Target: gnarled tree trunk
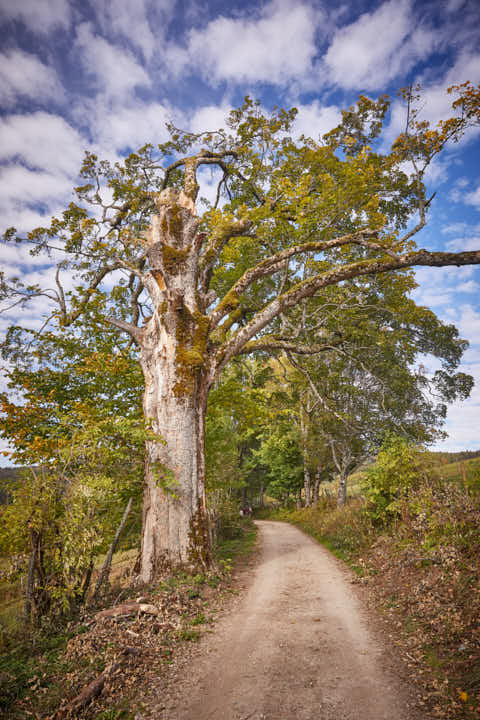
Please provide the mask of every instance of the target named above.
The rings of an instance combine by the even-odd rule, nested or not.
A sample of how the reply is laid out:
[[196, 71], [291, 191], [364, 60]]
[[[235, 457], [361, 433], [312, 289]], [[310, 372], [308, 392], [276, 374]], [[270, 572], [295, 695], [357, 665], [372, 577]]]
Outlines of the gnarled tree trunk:
[[205, 417], [208, 393], [212, 380], [206, 352], [208, 322], [197, 287], [198, 263], [198, 249], [195, 245], [198, 224], [192, 200], [182, 192], [170, 190], [161, 193], [157, 201], [159, 212], [153, 219], [148, 253], [151, 266], [159, 271], [152, 271], [148, 290], [154, 305], [154, 313], [139, 334], [140, 360], [145, 380], [144, 413], [151, 429], [158, 437], [147, 441], [143, 513], [143, 521], [140, 577], [145, 582], [151, 581], [159, 568], [166, 564], [208, 565], [210, 558], [208, 522], [204, 499], [205, 464], [204, 453]]

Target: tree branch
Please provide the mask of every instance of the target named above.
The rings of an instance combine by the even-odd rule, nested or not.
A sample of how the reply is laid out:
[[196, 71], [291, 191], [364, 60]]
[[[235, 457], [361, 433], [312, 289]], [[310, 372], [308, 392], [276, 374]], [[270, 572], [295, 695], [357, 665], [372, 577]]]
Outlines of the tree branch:
[[437, 252], [432, 252], [422, 249], [396, 258], [378, 259], [374, 260], [370, 259], [337, 268], [315, 276], [299, 283], [285, 293], [277, 297], [269, 304], [258, 312], [251, 321], [241, 328], [222, 346], [216, 351], [216, 373], [220, 371], [231, 358], [240, 353], [242, 347], [283, 311], [295, 305], [304, 298], [312, 297], [316, 292], [326, 287], [338, 284], [343, 281], [366, 275], [373, 275], [394, 270], [415, 266], [429, 266], [433, 267], [458, 266], [480, 264], [480, 251], [470, 251], [457, 253]]
[[251, 341], [244, 345], [238, 354], [248, 354], [252, 352], [259, 351], [281, 350], [303, 355], [312, 355], [327, 351], [336, 349], [336, 344], [324, 345], [307, 345], [299, 343], [291, 342], [277, 338], [272, 335], [265, 335], [257, 340]]
[[330, 241], [313, 241], [288, 248], [266, 259], [254, 267], [247, 270], [244, 274], [233, 286], [227, 295], [210, 316], [211, 328], [216, 327], [223, 317], [232, 310], [232, 301], [244, 292], [254, 282], [283, 268], [288, 260], [295, 255], [310, 252], [320, 252], [349, 244], [366, 244], [368, 238], [378, 236], [378, 230], [362, 230]]
[[142, 337], [143, 333], [142, 329], [134, 325], [117, 318], [110, 316], [105, 316], [105, 321], [110, 324], [123, 331], [129, 333], [133, 340], [138, 344], [139, 344]]
[[206, 247], [199, 261], [199, 287], [202, 293], [208, 293], [214, 264], [222, 250], [231, 238], [249, 235], [249, 231], [253, 227], [253, 223], [247, 219], [242, 220], [233, 221], [224, 225], [219, 228], [212, 234]]

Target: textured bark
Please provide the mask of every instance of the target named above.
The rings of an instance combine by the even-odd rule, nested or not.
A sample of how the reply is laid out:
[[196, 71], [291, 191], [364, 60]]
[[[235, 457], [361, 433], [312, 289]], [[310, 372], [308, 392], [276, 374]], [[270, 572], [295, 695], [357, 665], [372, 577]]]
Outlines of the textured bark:
[[183, 193], [168, 189], [160, 194], [157, 204], [160, 213], [153, 218], [148, 255], [152, 269], [148, 288], [155, 310], [139, 337], [140, 361], [145, 380], [144, 415], [152, 430], [159, 438], [147, 441], [143, 513], [143, 523], [140, 578], [149, 583], [162, 566], [174, 564], [208, 565], [210, 558], [208, 522], [204, 500], [205, 463], [204, 456], [204, 428], [208, 392], [212, 381], [206, 350], [208, 323], [197, 289], [198, 273], [198, 224], [192, 199]]

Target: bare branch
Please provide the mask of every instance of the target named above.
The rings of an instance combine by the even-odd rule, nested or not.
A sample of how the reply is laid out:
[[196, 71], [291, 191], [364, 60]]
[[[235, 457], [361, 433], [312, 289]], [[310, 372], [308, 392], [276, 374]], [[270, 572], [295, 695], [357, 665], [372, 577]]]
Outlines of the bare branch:
[[139, 343], [142, 337], [143, 333], [142, 329], [132, 324], [111, 316], [105, 316], [105, 321], [119, 329], [125, 332], [129, 333], [133, 340], [137, 343]]

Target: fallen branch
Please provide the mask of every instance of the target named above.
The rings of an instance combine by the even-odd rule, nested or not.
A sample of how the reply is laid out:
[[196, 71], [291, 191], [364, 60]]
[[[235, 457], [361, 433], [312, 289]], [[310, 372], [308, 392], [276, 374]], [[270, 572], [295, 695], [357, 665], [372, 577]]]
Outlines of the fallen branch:
[[104, 618], [126, 616], [138, 613], [143, 613], [158, 616], [160, 613], [159, 609], [154, 605], [143, 603], [127, 603], [95, 613], [94, 620], [98, 620]]
[[[54, 717], [57, 720], [61, 720], [64, 718], [73, 716], [101, 694], [106, 681], [109, 675], [113, 674], [121, 667], [121, 660], [117, 660], [106, 667], [104, 671], [95, 679], [83, 688], [79, 694], [69, 703], [64, 707], [59, 709]], [[140, 649], [133, 647], [125, 646], [121, 654], [125, 656], [132, 655], [136, 655], [140, 654]]]
[[56, 713], [55, 720], [59, 720], [74, 715], [79, 711], [85, 707], [94, 699], [100, 695], [102, 691], [108, 676], [114, 672], [120, 667], [121, 663], [118, 661], [109, 666], [94, 680], [82, 689], [80, 693], [69, 703]]

